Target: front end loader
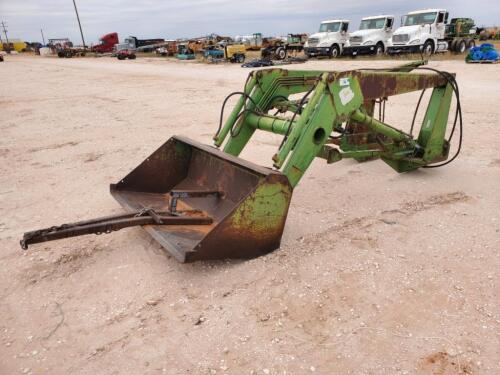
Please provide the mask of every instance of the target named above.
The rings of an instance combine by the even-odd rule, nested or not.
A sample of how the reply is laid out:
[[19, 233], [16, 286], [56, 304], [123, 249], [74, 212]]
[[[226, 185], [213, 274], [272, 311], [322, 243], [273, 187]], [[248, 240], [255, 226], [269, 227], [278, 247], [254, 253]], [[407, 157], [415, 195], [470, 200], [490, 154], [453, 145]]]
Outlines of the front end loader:
[[[444, 165], [456, 157], [449, 159], [450, 141], [459, 118], [461, 144], [461, 115], [457, 84], [452, 74], [421, 66], [423, 61], [389, 69], [358, 70], [335, 72], [270, 69], [251, 72], [242, 91], [231, 93], [224, 102], [219, 127], [214, 137], [214, 148], [180, 136], [173, 136], [126, 176], [110, 187], [112, 196], [123, 206], [126, 214], [58, 226], [25, 233], [20, 245], [25, 249], [31, 244], [92, 233], [107, 233], [127, 227], [140, 225], [171, 254], [181, 262], [212, 259], [237, 258], [252, 258], [269, 252], [279, 247], [293, 190], [314, 160], [320, 158], [330, 165], [348, 157], [361, 161], [379, 158], [399, 173], [419, 168]], [[383, 106], [388, 97], [411, 92], [433, 90], [417, 137], [384, 122], [383, 116], [374, 117], [376, 105]], [[263, 131], [282, 135], [282, 142], [273, 157], [271, 167], [262, 167], [238, 157], [256, 131]], [[453, 93], [457, 99], [457, 110], [450, 138], [445, 138]], [[240, 98], [224, 123], [223, 112], [228, 99], [234, 95]]]

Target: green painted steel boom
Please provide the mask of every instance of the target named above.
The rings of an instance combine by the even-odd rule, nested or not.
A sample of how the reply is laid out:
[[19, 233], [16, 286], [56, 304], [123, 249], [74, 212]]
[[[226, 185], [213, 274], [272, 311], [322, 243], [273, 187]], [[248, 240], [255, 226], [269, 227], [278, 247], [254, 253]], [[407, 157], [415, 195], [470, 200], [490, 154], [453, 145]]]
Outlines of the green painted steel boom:
[[[423, 63], [417, 62], [396, 68], [384, 70], [357, 70], [340, 72], [294, 71], [279, 69], [258, 70], [250, 73], [242, 95], [225, 123], [214, 137], [214, 142], [217, 147], [223, 146], [223, 152], [237, 157], [257, 130], [284, 135], [283, 142], [273, 157], [273, 166], [287, 176], [292, 188], [297, 184], [315, 157], [325, 158], [329, 164], [345, 158], [354, 158], [360, 161], [379, 157], [397, 171], [403, 172], [448, 159], [449, 145], [445, 138], [445, 134], [453, 91], [452, 85], [443, 75], [410, 72]], [[390, 96], [432, 88], [432, 93], [423, 122], [417, 138], [383, 122], [383, 118], [376, 120], [373, 115], [375, 104], [383, 102]], [[291, 99], [301, 93], [305, 93], [300, 101]]]

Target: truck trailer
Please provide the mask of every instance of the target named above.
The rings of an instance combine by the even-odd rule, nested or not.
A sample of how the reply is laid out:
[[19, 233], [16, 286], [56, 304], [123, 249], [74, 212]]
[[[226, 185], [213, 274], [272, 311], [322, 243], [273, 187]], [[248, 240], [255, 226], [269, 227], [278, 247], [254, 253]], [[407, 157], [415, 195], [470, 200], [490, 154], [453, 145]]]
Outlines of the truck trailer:
[[388, 47], [388, 54], [411, 53], [422, 53], [426, 55], [430, 55], [434, 53], [450, 51], [461, 53], [474, 46], [477, 35], [473, 20], [469, 18], [454, 18], [448, 23], [449, 12], [444, 9], [427, 9], [410, 12], [402, 18], [402, 26], [397, 29], [393, 34], [391, 41], [392, 45]]

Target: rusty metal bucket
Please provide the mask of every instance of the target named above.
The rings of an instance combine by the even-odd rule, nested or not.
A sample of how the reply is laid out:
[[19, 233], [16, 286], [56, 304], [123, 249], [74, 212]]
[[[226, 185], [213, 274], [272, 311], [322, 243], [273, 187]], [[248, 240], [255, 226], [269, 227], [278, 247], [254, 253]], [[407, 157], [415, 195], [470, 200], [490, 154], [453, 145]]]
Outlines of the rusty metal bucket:
[[179, 197], [175, 205], [180, 212], [199, 211], [213, 219], [212, 223], [207, 225], [145, 225], [144, 228], [170, 253], [181, 262], [188, 262], [205, 259], [242, 258], [252, 258], [269, 252], [279, 247], [292, 193], [292, 189], [286, 176], [277, 171], [262, 167], [183, 137], [174, 136], [119, 182], [110, 186], [111, 194], [127, 211], [132, 212], [146, 208], [151, 208], [156, 211], [167, 211], [172, 209], [172, 197]]

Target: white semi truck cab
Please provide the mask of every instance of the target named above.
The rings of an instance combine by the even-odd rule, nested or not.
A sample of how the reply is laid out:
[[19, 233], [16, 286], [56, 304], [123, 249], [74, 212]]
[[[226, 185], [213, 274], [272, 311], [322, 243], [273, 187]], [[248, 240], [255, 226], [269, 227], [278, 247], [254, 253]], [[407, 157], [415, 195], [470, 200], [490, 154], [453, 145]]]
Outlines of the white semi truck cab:
[[448, 18], [448, 12], [444, 9], [427, 9], [410, 12], [403, 17], [402, 24], [393, 34], [392, 39], [392, 44], [388, 49], [388, 53], [392, 54], [403, 53], [407, 52], [412, 53], [421, 52], [427, 55], [437, 52], [444, 52], [448, 50], [450, 40], [446, 35], [446, 25]]
[[329, 20], [321, 22], [319, 31], [317, 33], [310, 35], [304, 46], [304, 52], [307, 57], [321, 56], [338, 57], [342, 52], [344, 46], [348, 40], [348, 30], [349, 20], [336, 19], [338, 20]]
[[350, 34], [348, 45], [344, 49], [344, 55], [372, 54], [381, 55], [386, 51], [393, 33], [394, 17], [393, 15], [381, 15], [362, 18], [359, 29], [356, 31]]

